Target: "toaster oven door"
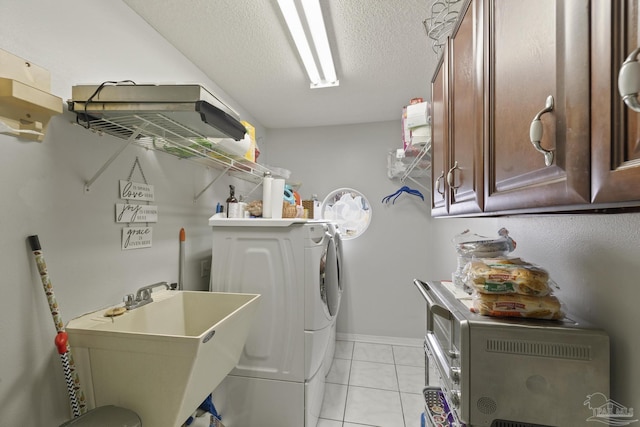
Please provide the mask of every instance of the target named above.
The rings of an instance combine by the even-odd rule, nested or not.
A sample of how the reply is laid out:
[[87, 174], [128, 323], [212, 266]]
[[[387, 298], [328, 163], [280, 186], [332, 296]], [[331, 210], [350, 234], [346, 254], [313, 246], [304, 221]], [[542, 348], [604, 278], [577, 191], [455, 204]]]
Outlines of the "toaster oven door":
[[445, 303], [439, 300], [426, 283], [416, 280], [415, 283], [427, 303], [427, 310], [425, 345], [426, 361], [426, 385], [440, 387], [449, 402], [452, 410], [456, 410], [460, 402], [460, 355], [456, 343], [460, 339], [457, 335], [459, 330], [456, 326], [456, 319]]

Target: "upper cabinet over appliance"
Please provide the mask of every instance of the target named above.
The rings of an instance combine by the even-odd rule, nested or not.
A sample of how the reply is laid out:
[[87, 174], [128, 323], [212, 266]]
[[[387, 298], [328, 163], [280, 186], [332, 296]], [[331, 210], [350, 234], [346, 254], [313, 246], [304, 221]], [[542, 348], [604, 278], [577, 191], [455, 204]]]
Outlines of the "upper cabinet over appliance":
[[485, 97], [488, 107], [486, 114], [485, 147], [487, 170], [485, 183], [486, 211], [496, 211], [589, 203], [589, 1], [523, 0], [487, 0], [485, 7], [486, 23], [484, 33], [485, 44], [486, 88]]
[[[592, 111], [591, 124], [592, 151], [591, 155], [592, 169], [591, 181], [592, 189], [592, 202], [597, 203], [622, 202], [637, 202], [640, 198], [640, 112], [634, 111], [624, 104], [617, 88], [618, 76], [625, 58], [640, 46], [639, 15], [639, 8], [637, 0], [621, 0], [617, 1], [599, 0], [591, 0], [592, 16], [591, 54], [592, 58], [591, 95], [591, 107]], [[636, 75], [635, 79], [640, 79], [640, 75]]]
[[[566, 1], [544, 0], [467, 0], [432, 82], [434, 117], [432, 214], [436, 216], [459, 215], [463, 216], [566, 211], [640, 206], [640, 132], [639, 113], [626, 109], [617, 91], [617, 74], [626, 55], [639, 45], [637, 1], [584, 0]], [[436, 165], [441, 159], [443, 164], [439, 170]]]

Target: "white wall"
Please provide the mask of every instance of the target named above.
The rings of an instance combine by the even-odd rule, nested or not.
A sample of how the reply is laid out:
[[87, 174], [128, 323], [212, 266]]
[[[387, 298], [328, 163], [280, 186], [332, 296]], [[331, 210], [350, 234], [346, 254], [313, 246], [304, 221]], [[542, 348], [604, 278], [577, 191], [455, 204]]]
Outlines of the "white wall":
[[[200, 277], [200, 261], [211, 255], [210, 231], [207, 222], [217, 202], [227, 198], [229, 180], [225, 177], [204, 193], [195, 205], [192, 198], [221, 172], [169, 156], [131, 146], [126, 149], [93, 185], [89, 194], [84, 193], [83, 186], [124, 141], [108, 136], [101, 137], [71, 123], [75, 115], [67, 113], [52, 119], [44, 143], [31, 142], [0, 134], [0, 193], [2, 200], [0, 219], [0, 269], [3, 273], [0, 320], [0, 427], [29, 426], [57, 426], [69, 418], [68, 399], [59, 358], [54, 346], [55, 329], [44, 292], [27, 240], [28, 235], [39, 234], [49, 272], [64, 321], [89, 311], [120, 303], [124, 295], [143, 285], [160, 281], [178, 281], [179, 229], [186, 229], [186, 289], [207, 289], [207, 279]], [[133, 78], [136, 82], [198, 82], [222, 95], [227, 96], [122, 2], [64, 0], [57, 2], [0, 0], [0, 48], [26, 59], [51, 71], [53, 94], [65, 101], [70, 98], [72, 85]], [[160, 220], [153, 226], [153, 248], [127, 251], [120, 250], [120, 226], [114, 222], [115, 203], [123, 202], [118, 198], [118, 181], [128, 177], [136, 155], [140, 161], [148, 183], [154, 185]], [[131, 179], [143, 181], [137, 170]]]
[[406, 194], [399, 197], [395, 204], [383, 204], [382, 199], [403, 186], [399, 181], [388, 179], [386, 173], [388, 151], [401, 145], [401, 133], [399, 121], [329, 127], [268, 130], [265, 150], [291, 171], [291, 181], [303, 183], [299, 190], [304, 200], [316, 193], [321, 201], [332, 191], [343, 187], [352, 188], [364, 194], [372, 207], [372, 220], [368, 229], [360, 237], [343, 242], [344, 262], [347, 280], [337, 327], [340, 334], [361, 335], [419, 339], [424, 333], [424, 305], [411, 279], [428, 277], [431, 256], [429, 194], [425, 193], [426, 202]]

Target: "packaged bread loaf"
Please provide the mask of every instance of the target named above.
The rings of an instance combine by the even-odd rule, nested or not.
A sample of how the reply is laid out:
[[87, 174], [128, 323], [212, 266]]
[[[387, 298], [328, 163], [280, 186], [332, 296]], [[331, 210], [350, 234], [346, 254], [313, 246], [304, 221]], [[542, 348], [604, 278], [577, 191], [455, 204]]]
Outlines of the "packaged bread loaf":
[[491, 258], [477, 259], [469, 262], [465, 268], [466, 278], [466, 285], [476, 292], [487, 294], [508, 294], [512, 293], [525, 295], [544, 296], [550, 294], [549, 275], [546, 270], [517, 258], [503, 258]]
[[542, 296], [542, 297], [537, 296], [514, 294], [489, 294], [475, 293], [473, 303], [472, 311], [479, 314], [496, 317], [514, 317], [544, 319], [552, 319], [556, 320], [564, 317], [560, 301], [553, 295]]

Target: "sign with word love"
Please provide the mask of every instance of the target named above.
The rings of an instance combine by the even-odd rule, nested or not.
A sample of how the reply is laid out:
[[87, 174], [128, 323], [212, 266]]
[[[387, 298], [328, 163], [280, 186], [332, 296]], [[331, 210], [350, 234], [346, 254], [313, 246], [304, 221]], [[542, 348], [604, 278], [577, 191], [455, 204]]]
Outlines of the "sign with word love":
[[154, 186], [148, 184], [132, 182], [133, 181], [120, 180], [120, 198], [123, 199], [129, 200], [154, 201]]
[[153, 205], [123, 204], [116, 204], [115, 218], [117, 223], [140, 223], [157, 222], [158, 218], [158, 210], [157, 206]]
[[122, 229], [122, 236], [121, 240], [122, 250], [127, 250], [151, 247], [152, 245], [152, 227], [126, 227]]

